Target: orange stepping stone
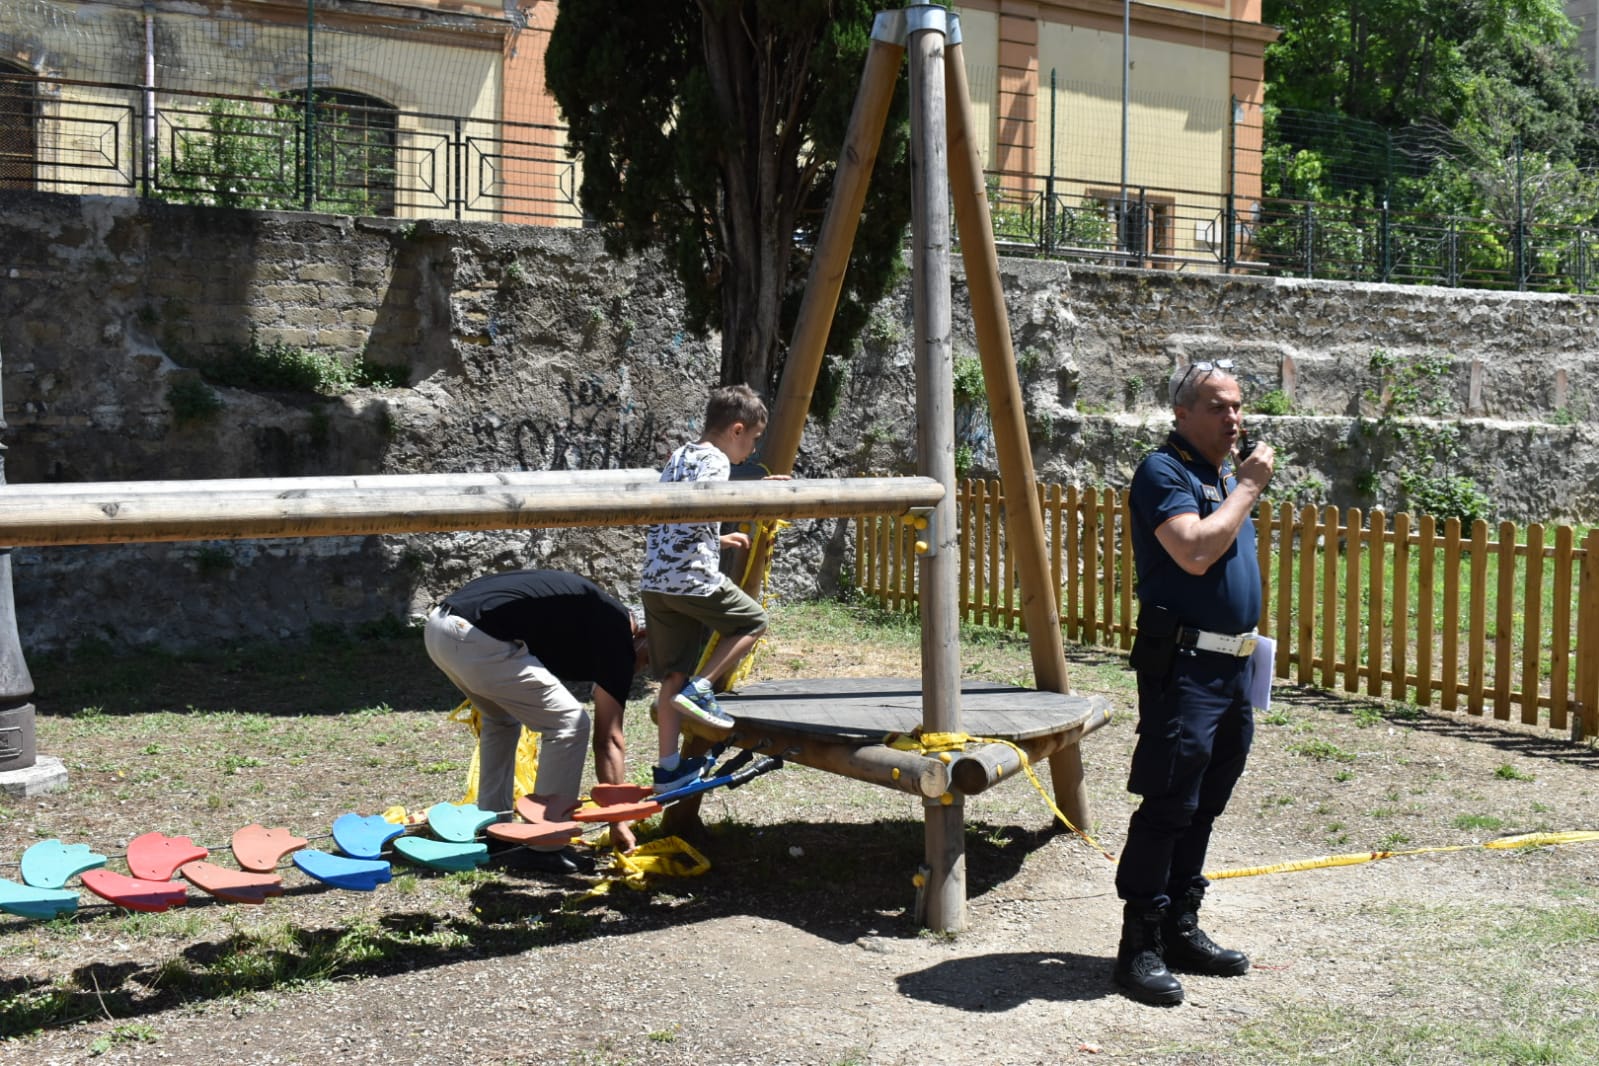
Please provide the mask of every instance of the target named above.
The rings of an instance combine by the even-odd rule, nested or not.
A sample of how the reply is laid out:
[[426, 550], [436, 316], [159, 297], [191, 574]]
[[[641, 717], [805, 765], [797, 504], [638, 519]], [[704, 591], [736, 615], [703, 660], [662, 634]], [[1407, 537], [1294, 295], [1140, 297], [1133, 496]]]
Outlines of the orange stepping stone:
[[619, 784], [596, 784], [591, 788], [590, 797], [596, 806], [602, 807], [646, 801], [653, 797], [653, 789], [647, 785]]
[[310, 840], [294, 835], [288, 828], [278, 827], [269, 829], [257, 823], [241, 828], [233, 834], [230, 845], [235, 858], [242, 869], [262, 873], [270, 873], [275, 870], [285, 856], [307, 846]]
[[188, 881], [209, 894], [228, 902], [250, 904], [262, 904], [267, 896], [281, 895], [284, 891], [281, 878], [275, 875], [231, 870], [203, 860], [184, 864], [178, 872]]
[[209, 853], [208, 849], [195, 844], [189, 837], [168, 837], [156, 831], [134, 838], [128, 845], [126, 860], [133, 878], [157, 882], [170, 881], [179, 868], [189, 862], [205, 859]]
[[581, 831], [581, 825], [574, 821], [555, 823], [543, 822], [494, 823], [486, 828], [487, 834], [494, 839], [522, 845], [562, 844]]
[[662, 811], [661, 805], [653, 800], [614, 804], [602, 807], [584, 807], [575, 811], [571, 816], [576, 821], [586, 823], [633, 821], [649, 817]]
[[110, 902], [136, 911], [161, 912], [186, 902], [188, 894], [185, 885], [167, 880], [149, 880], [131, 877], [101, 868], [86, 871], [80, 876], [84, 887]]
[[569, 819], [575, 803], [565, 805], [564, 809], [554, 811], [549, 807], [554, 801], [553, 796], [530, 794], [518, 798], [514, 804], [516, 813], [528, 822], [557, 822]]

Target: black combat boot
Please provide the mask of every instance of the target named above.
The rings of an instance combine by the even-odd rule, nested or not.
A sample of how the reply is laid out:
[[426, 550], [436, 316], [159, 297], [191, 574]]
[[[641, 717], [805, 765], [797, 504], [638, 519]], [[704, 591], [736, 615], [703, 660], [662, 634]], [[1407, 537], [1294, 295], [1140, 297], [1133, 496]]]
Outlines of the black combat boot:
[[1250, 967], [1249, 959], [1241, 951], [1221, 948], [1200, 928], [1197, 915], [1203, 893], [1191, 891], [1175, 900], [1166, 916], [1162, 931], [1166, 948], [1165, 959], [1173, 969], [1213, 976], [1237, 976], [1246, 973]]
[[1167, 912], [1141, 904], [1129, 903], [1125, 905], [1121, 939], [1113, 972], [1113, 981], [1132, 998], [1146, 1004], [1160, 1006], [1175, 1006], [1183, 1001], [1183, 987], [1167, 968], [1163, 958], [1162, 928]]

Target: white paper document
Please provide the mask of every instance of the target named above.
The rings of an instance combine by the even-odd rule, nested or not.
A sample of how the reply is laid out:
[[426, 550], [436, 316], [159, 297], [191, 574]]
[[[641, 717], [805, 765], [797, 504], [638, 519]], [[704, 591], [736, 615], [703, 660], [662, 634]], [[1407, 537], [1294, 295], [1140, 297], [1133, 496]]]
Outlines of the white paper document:
[[1275, 639], [1259, 635], [1256, 647], [1251, 657], [1251, 663], [1253, 670], [1249, 691], [1249, 698], [1252, 706], [1256, 711], [1265, 712], [1269, 710], [1272, 678], [1274, 669]]

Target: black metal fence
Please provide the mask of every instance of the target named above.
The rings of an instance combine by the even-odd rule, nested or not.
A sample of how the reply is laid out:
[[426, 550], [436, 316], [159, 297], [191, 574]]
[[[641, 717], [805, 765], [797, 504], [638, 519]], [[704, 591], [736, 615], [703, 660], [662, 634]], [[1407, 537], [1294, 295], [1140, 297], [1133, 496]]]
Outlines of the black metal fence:
[[303, 92], [263, 96], [147, 90], [114, 83], [51, 81], [46, 96], [38, 79], [0, 73], [0, 187], [113, 195], [130, 194], [177, 202], [265, 209], [315, 210], [357, 214], [488, 219], [566, 225], [578, 219], [576, 165], [565, 156], [565, 130], [558, 126], [483, 120], [395, 109], [352, 93], [317, 92], [307, 106]]
[[[577, 164], [565, 156], [565, 129], [552, 125], [495, 121], [396, 109], [359, 94], [327, 92], [248, 96], [192, 91], [153, 91], [124, 83], [55, 81], [0, 71], [0, 188], [143, 196], [177, 202], [251, 208], [580, 225]], [[1586, 293], [1599, 287], [1594, 264], [1599, 228], [1413, 212], [1147, 185], [1121, 187], [1061, 173], [990, 172], [987, 179], [995, 234], [1003, 253], [1148, 268], [1215, 271], [1340, 280]]]
[[[996, 238], [1005, 254], [1160, 269], [1216, 271], [1305, 278], [1460, 287], [1585, 293], [1599, 290], [1599, 227], [1429, 214], [1267, 197], [1247, 197], [1171, 188], [1132, 185], [1124, 193], [1081, 193], [1084, 182], [1063, 175], [990, 175], [990, 203]], [[994, 179], [1001, 178], [1010, 186], [1001, 192]]]

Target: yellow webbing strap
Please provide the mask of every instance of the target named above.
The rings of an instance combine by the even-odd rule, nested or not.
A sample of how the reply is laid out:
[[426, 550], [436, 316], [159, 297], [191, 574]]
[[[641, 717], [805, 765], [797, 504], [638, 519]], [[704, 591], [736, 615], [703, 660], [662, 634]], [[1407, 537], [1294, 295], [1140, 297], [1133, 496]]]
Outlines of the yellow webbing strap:
[[651, 877], [692, 877], [702, 875], [712, 868], [709, 860], [690, 844], [675, 835], [646, 842], [630, 853], [612, 852], [613, 868], [583, 898], [591, 898], [607, 894], [614, 885], [620, 884], [634, 890], [642, 890], [647, 887], [647, 879]]
[[[538, 735], [523, 727], [518, 742], [515, 766], [515, 796], [529, 795], [535, 792], [538, 762]], [[466, 699], [449, 714], [448, 720], [468, 725], [476, 739], [481, 733], [481, 713]], [[475, 803], [478, 794], [479, 764], [478, 746], [474, 744], [469, 768], [466, 776], [463, 803]]]
[[[771, 519], [755, 522], [744, 570], [739, 582], [741, 587], [746, 584], [759, 559], [764, 555], [765, 559], [761, 585], [762, 591], [761, 603], [764, 607], [767, 602], [766, 588], [773, 559], [772, 552], [762, 550], [768, 542], [774, 542], [778, 532], [792, 523], [782, 519]], [[745, 657], [725, 678], [725, 687], [732, 690], [747, 680], [753, 669], [756, 656], [766, 642], [763, 634]], [[720, 640], [720, 633], [713, 633], [695, 670], [696, 675], [701, 674], [712, 655]]]
[[926, 754], [963, 750], [967, 743], [992, 743], [1004, 745], [1014, 751], [1029, 779], [1054, 816], [1071, 831], [1098, 851], [1108, 860], [1114, 863], [1116, 859], [1086, 832], [1075, 825], [1059, 808], [1036, 774], [1026, 753], [1020, 746], [1006, 739], [975, 736], [969, 734], [937, 732], [925, 733], [919, 729], [910, 733], [890, 734], [884, 738], [885, 745], [900, 750], [917, 751]]
[[1567, 831], [1550, 833], [1532, 833], [1505, 837], [1477, 844], [1426, 847], [1422, 848], [1351, 853], [1278, 863], [1273, 865], [1206, 872], [1204, 876], [1212, 880], [1291, 872], [1360, 864], [1394, 857], [1482, 849], [1505, 850], [1532, 847], [1599, 841], [1599, 831]]

